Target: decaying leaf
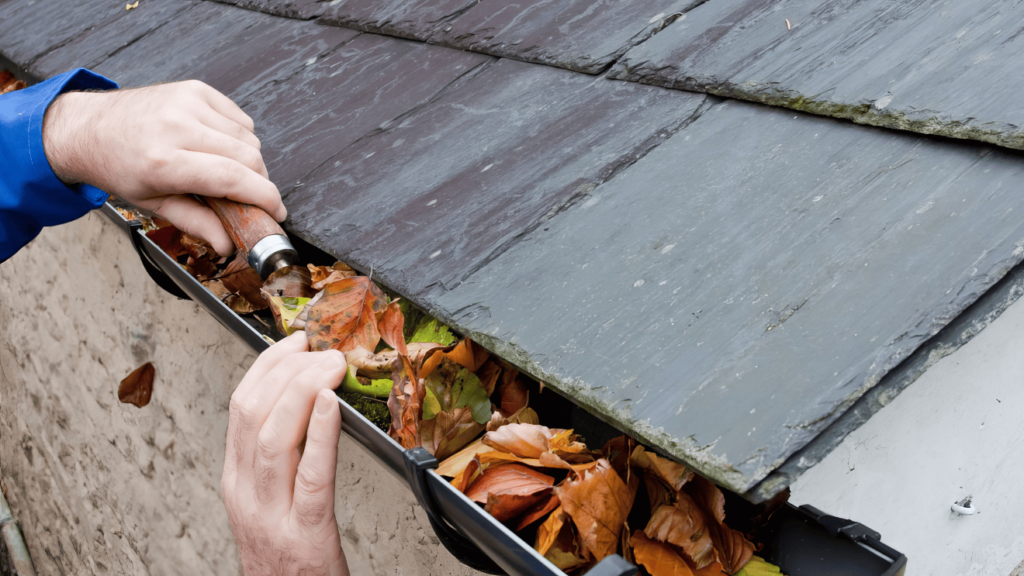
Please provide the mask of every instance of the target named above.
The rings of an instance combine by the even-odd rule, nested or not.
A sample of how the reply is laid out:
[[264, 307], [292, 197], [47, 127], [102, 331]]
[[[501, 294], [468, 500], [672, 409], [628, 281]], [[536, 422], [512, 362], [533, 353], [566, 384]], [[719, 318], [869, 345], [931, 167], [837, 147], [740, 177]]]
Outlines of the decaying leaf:
[[324, 288], [322, 296], [317, 303], [312, 305], [307, 315], [305, 330], [312, 350], [336, 349], [344, 352], [359, 346], [373, 351], [380, 340], [377, 315], [383, 312], [387, 304], [386, 297], [381, 290], [366, 277], [355, 276], [329, 284]]
[[631, 537], [630, 542], [636, 563], [643, 566], [651, 576], [694, 576], [693, 572], [682, 557], [670, 545], [648, 539], [642, 530], [636, 530]]
[[439, 367], [423, 380], [425, 391], [420, 429], [423, 447], [442, 460], [467, 445], [485, 430], [484, 426], [491, 418], [490, 401], [479, 379], [472, 373], [445, 357]]
[[333, 266], [329, 267], [325, 266], [317, 266], [310, 264], [306, 265], [311, 278], [311, 287], [317, 291], [321, 290], [327, 285], [345, 278], [353, 277], [357, 275], [352, 268], [341, 262], [336, 262]]
[[564, 571], [568, 571], [586, 564], [587, 560], [578, 542], [568, 515], [560, 506], [554, 510], [540, 526], [537, 533], [535, 544], [535, 549], [556, 566]]
[[302, 298], [271, 296], [265, 294], [265, 298], [273, 315], [278, 331], [285, 335], [289, 335], [303, 328], [294, 326], [296, 319], [301, 313], [310, 300], [309, 298]]
[[514, 413], [528, 405], [529, 401], [529, 393], [525, 385], [518, 377], [518, 371], [506, 369], [501, 376], [501, 382], [498, 387], [498, 391], [500, 399], [500, 407], [503, 412], [510, 414]]
[[631, 464], [653, 476], [662, 482], [669, 488], [676, 491], [681, 490], [684, 485], [694, 477], [694, 473], [683, 465], [658, 456], [645, 450], [642, 446], [637, 446], [629, 457]]
[[619, 544], [620, 536], [632, 505], [632, 500], [627, 486], [607, 461], [601, 458], [592, 469], [580, 473], [577, 479], [568, 479], [554, 489], [562, 504], [563, 509], [568, 513], [579, 533], [582, 549], [597, 561], [615, 552]]
[[471, 443], [453, 455], [441, 462], [436, 471], [440, 475], [454, 478], [461, 473], [478, 454], [493, 451], [493, 448], [484, 444], [480, 438]]
[[0, 94], [6, 94], [6, 93], [25, 88], [27, 85], [24, 81], [18, 80], [9, 70], [0, 70]]
[[407, 357], [400, 356], [395, 365], [392, 375], [393, 384], [392, 391], [387, 404], [393, 420], [388, 434], [407, 449], [420, 446], [419, 418], [425, 390]]
[[147, 362], [132, 372], [125, 378], [121, 382], [118, 391], [118, 397], [120, 402], [128, 404], [132, 404], [140, 408], [146, 406], [149, 402], [151, 398], [153, 385], [155, 374], [155, 369], [151, 362]]
[[401, 354], [405, 355], [409, 355], [404, 335], [404, 317], [402, 313], [400, 304], [397, 300], [388, 304], [379, 323], [379, 329], [382, 339], [390, 346]]
[[515, 413], [510, 415], [506, 415], [499, 410], [493, 412], [490, 420], [486, 425], [487, 431], [494, 431], [503, 426], [510, 424], [528, 424], [539, 425], [539, 417], [533, 408], [525, 407]]
[[650, 539], [679, 547], [699, 570], [717, 561], [717, 554], [713, 546], [704, 515], [688, 495], [681, 493], [674, 505], [662, 505], [654, 511], [644, 533]]
[[529, 424], [509, 424], [485, 435], [482, 442], [499, 450], [511, 453], [524, 458], [537, 458], [543, 453], [549, 450], [548, 440], [555, 434], [545, 426]]
[[420, 372], [421, 377], [426, 377], [441, 364], [442, 360], [446, 358], [475, 373], [490, 356], [489, 352], [468, 339], [464, 339], [452, 347], [445, 347], [432, 350], [425, 356]]
[[430, 318], [426, 318], [417, 325], [408, 339], [409, 343], [422, 342], [429, 342], [447, 346], [454, 344], [457, 340], [447, 327], [440, 323], [437, 319]]
[[557, 496], [551, 493], [546, 500], [542, 500], [531, 507], [524, 510], [520, 516], [516, 519], [513, 530], [518, 532], [533, 523], [547, 515], [560, 506], [560, 501]]
[[474, 421], [472, 413], [468, 408], [464, 407], [438, 413], [432, 419], [419, 421], [421, 445], [438, 459], [443, 460], [467, 445], [484, 430], [484, 426]]
[[256, 272], [244, 258], [238, 257], [229, 263], [223, 272], [211, 279], [219, 280], [229, 292], [236, 295], [247, 302], [252, 310], [261, 310], [266, 308], [268, 304], [261, 294], [263, 281]]
[[706, 517], [708, 525], [708, 531], [712, 542], [718, 554], [718, 558], [726, 571], [731, 574], [736, 572], [748, 562], [753, 555], [754, 547], [740, 532], [731, 529], [724, 523], [725, 517], [725, 500], [724, 495], [714, 484], [700, 476], [696, 476], [686, 487], [687, 492]]
[[264, 296], [270, 296], [300, 298], [312, 298], [319, 291], [311, 287], [311, 277], [307, 269], [299, 266], [285, 266], [271, 273], [261, 287], [261, 291]]
[[485, 504], [485, 510], [500, 521], [506, 521], [519, 515], [537, 503], [548, 500], [554, 482], [554, 478], [525, 466], [517, 464], [504, 464], [486, 469], [468, 488], [465, 493], [473, 501]]
[[[394, 350], [385, 350], [374, 354], [364, 348], [358, 346], [344, 353], [350, 366], [354, 366], [358, 371], [359, 376], [371, 378], [390, 378], [393, 362], [398, 358], [399, 353]], [[412, 343], [407, 346], [408, 352], [407, 356], [414, 367], [420, 363], [424, 355], [430, 350], [441, 346], [434, 343]]]

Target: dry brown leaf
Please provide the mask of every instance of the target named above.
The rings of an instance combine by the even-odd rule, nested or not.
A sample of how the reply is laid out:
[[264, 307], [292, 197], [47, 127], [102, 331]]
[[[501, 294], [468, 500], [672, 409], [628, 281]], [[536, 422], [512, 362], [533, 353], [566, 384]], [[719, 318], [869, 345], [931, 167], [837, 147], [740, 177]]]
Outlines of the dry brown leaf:
[[717, 561], [701, 569], [694, 572], [694, 576], [727, 576], [727, 573], [721, 563]]
[[451, 482], [451, 485], [461, 492], [465, 492], [468, 487], [479, 477], [482, 472], [481, 467], [481, 463], [476, 458], [472, 458], [462, 470], [457, 473]]
[[132, 404], [140, 408], [146, 406], [149, 402], [151, 398], [153, 385], [155, 374], [155, 369], [151, 362], [147, 362], [132, 372], [125, 378], [121, 382], [118, 391], [118, 397], [120, 402], [128, 404]]
[[486, 391], [489, 396], [493, 394], [496, 385], [502, 371], [501, 366], [492, 359], [488, 359], [480, 368], [476, 373]]
[[252, 310], [264, 310], [268, 305], [261, 293], [263, 281], [245, 259], [239, 256], [228, 264], [225, 270], [212, 279], [221, 281], [226, 289], [248, 303]]
[[357, 276], [357, 274], [352, 268], [341, 262], [337, 262], [332, 266], [317, 266], [310, 264], [306, 265], [311, 277], [311, 284], [314, 290], [321, 290], [327, 285], [345, 278]]
[[414, 448], [420, 446], [420, 436], [418, 426], [425, 390], [407, 357], [400, 356], [394, 367], [392, 374], [393, 383], [392, 390], [387, 403], [392, 419], [389, 435], [401, 444], [406, 449]]
[[543, 453], [549, 451], [548, 440], [554, 436], [554, 432], [545, 426], [530, 424], [509, 424], [491, 432], [487, 432], [483, 439], [484, 443], [494, 447], [499, 450], [511, 453], [524, 458], [537, 458]]
[[401, 354], [408, 356], [409, 352], [406, 343], [404, 333], [404, 319], [399, 302], [396, 300], [388, 304], [379, 323], [379, 329], [381, 336], [386, 343]]
[[514, 413], [528, 405], [529, 399], [529, 393], [524, 383], [518, 377], [518, 371], [513, 372], [507, 371], [502, 374], [502, 380], [498, 387], [498, 391], [500, 400], [500, 409], [504, 412], [510, 414]]
[[478, 370], [490, 356], [489, 352], [468, 339], [464, 339], [453, 346], [436, 349], [431, 351], [425, 356], [423, 364], [420, 370], [420, 376], [425, 379], [440, 365], [443, 359], [447, 358], [474, 373]]
[[636, 563], [643, 566], [651, 576], [694, 576], [693, 572], [682, 557], [670, 545], [648, 539], [642, 530], [635, 530], [630, 541]]
[[600, 459], [594, 468], [580, 473], [578, 479], [567, 479], [555, 489], [565, 511], [571, 516], [580, 536], [583, 549], [597, 561], [616, 552], [622, 532], [632, 504], [628, 488], [606, 459]]
[[474, 420], [470, 407], [454, 408], [451, 412], [439, 412], [433, 419], [420, 421], [419, 426], [422, 446], [439, 460], [443, 460], [465, 447], [484, 431], [485, 427]]
[[686, 487], [686, 491], [708, 519], [708, 528], [711, 540], [725, 571], [730, 574], [737, 572], [750, 560], [754, 552], [754, 545], [746, 539], [743, 534], [730, 528], [724, 523], [725, 517], [725, 496], [711, 481], [697, 475]]
[[285, 266], [271, 273], [261, 287], [264, 297], [273, 296], [295, 298], [311, 298], [319, 291], [311, 288], [311, 279], [308, 269], [298, 266]]
[[312, 306], [307, 315], [305, 330], [309, 340], [311, 350], [337, 349], [344, 352], [359, 346], [373, 351], [380, 340], [376, 313], [382, 312], [386, 306], [386, 297], [381, 290], [366, 277], [355, 276], [333, 283], [324, 288], [323, 295], [316, 304]]
[[685, 466], [647, 451], [641, 446], [637, 446], [630, 457], [630, 463], [652, 475], [662, 482], [669, 488], [675, 491], [681, 490], [684, 485], [694, 477], [694, 473]]
[[644, 532], [648, 538], [680, 547], [699, 570], [718, 560], [710, 535], [704, 515], [690, 497], [684, 493], [679, 493], [675, 505], [662, 505], [655, 510]]
[[493, 448], [482, 443], [482, 438], [479, 438], [451, 456], [443, 460], [435, 471], [440, 475], [453, 478], [459, 475], [469, 464], [476, 456], [482, 453], [493, 451]]
[[524, 511], [520, 517], [516, 521], [513, 527], [514, 531], [518, 532], [551, 512], [561, 504], [558, 497], [552, 493], [548, 496], [547, 500], [543, 500], [530, 509]]
[[539, 418], [536, 412], [531, 408], [525, 407], [514, 414], [507, 416], [499, 410], [493, 411], [491, 419], [486, 425], [487, 431], [494, 431], [503, 426], [509, 424], [539, 424]]
[[[359, 345], [344, 353], [350, 366], [355, 367], [359, 376], [375, 379], [389, 378], [394, 361], [398, 358], [399, 354], [396, 350], [384, 350], [379, 353], [374, 354]], [[408, 352], [407, 356], [414, 367], [420, 362], [422, 357], [430, 350], [441, 346], [435, 343], [417, 343], [408, 344], [407, 348]]]
[[564, 571], [568, 571], [586, 564], [587, 560], [583, 556], [568, 516], [560, 506], [554, 510], [538, 529], [534, 548], [556, 566]]
[[485, 504], [485, 510], [501, 522], [514, 518], [538, 503], [547, 500], [554, 483], [554, 478], [522, 465], [513, 463], [490, 467], [484, 470], [481, 474], [468, 488], [465, 493], [471, 500]]

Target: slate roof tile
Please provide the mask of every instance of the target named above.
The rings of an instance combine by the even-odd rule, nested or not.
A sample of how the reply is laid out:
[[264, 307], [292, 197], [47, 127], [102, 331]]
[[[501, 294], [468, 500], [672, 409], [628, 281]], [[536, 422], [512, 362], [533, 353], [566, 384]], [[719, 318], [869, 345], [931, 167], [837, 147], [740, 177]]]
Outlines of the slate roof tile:
[[863, 0], [713, 0], [700, 6], [650, 40], [632, 49], [616, 64], [611, 77], [749, 100], [891, 128], [986, 142], [1024, 150], [1024, 105], [1020, 98], [1024, 61], [1019, 56], [1024, 48], [1024, 6], [1013, 0], [970, 2]]

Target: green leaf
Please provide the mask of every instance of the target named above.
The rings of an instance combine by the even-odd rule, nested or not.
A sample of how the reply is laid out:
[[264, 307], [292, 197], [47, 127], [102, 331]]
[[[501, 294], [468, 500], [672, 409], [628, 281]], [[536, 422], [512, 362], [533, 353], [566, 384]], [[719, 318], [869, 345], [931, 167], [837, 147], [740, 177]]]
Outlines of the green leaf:
[[463, 367], [458, 373], [452, 387], [452, 396], [455, 400], [455, 408], [467, 407], [471, 409], [474, 420], [479, 424], [486, 424], [490, 419], [492, 414], [489, 396], [478, 377]]
[[408, 338], [408, 342], [432, 342], [447, 346], [456, 342], [456, 337], [450, 332], [448, 328], [435, 319], [427, 317], [417, 325], [412, 335]]
[[431, 389], [427, 386], [423, 404], [423, 420], [430, 420], [436, 417], [438, 413], [442, 412], [442, 407], [437, 397]]
[[366, 380], [360, 381], [356, 375], [356, 368], [350, 365], [342, 382], [340, 388], [345, 391], [378, 398], [389, 398], [393, 381], [389, 379], [378, 379], [372, 380], [365, 384]]
[[741, 570], [734, 575], [737, 576], [773, 576], [782, 574], [780, 569], [757, 556], [753, 556]]

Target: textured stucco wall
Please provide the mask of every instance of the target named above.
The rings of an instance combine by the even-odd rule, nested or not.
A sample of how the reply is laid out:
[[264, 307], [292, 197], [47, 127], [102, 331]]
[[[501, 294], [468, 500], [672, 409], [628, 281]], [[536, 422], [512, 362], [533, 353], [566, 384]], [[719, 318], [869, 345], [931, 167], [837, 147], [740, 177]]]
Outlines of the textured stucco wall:
[[[159, 290], [145, 274], [126, 237], [97, 212], [77, 222], [47, 231], [0, 268], [0, 476], [40, 574], [237, 574], [239, 563], [218, 492], [230, 393], [256, 356], [193, 303], [178, 301]], [[439, 545], [411, 494], [350, 440], [341, 439], [337, 499], [343, 544], [354, 574], [406, 575], [471, 574]], [[151, 404], [141, 409], [117, 402], [118, 381], [144, 361], [153, 361], [157, 375]]]

